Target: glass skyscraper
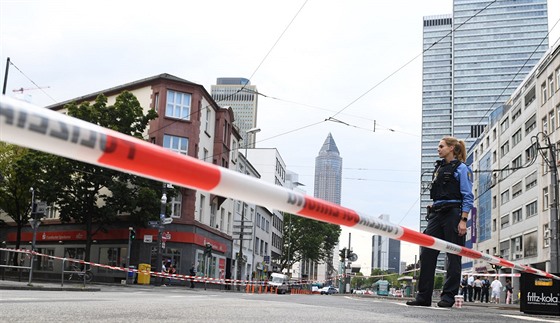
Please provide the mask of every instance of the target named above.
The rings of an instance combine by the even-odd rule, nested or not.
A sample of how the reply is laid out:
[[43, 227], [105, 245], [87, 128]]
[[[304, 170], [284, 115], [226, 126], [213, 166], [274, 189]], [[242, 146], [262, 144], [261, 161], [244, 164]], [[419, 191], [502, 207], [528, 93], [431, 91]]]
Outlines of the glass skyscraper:
[[429, 196], [429, 189], [434, 162], [438, 159], [437, 146], [442, 137], [449, 135], [465, 140], [468, 149], [483, 131], [491, 112], [503, 104], [548, 49], [548, 17], [546, 0], [500, 0], [496, 1], [454, 0], [452, 15], [433, 16], [423, 17], [423, 58], [421, 168], [422, 173], [421, 184], [420, 231], [424, 230], [427, 223], [425, 219], [427, 205], [431, 203]]

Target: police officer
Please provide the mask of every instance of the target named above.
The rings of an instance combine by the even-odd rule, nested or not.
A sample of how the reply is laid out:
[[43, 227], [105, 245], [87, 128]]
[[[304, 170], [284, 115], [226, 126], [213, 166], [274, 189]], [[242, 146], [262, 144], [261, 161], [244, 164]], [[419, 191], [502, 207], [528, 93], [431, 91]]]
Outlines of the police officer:
[[[425, 234], [459, 245], [464, 245], [468, 215], [473, 205], [474, 197], [472, 191], [472, 170], [464, 163], [466, 159], [466, 150], [464, 142], [453, 137], [445, 137], [439, 142], [438, 153], [441, 159], [436, 162], [430, 193], [433, 204], [428, 207], [428, 222]], [[420, 257], [420, 273], [418, 285], [418, 292], [414, 301], [409, 301], [405, 304], [412, 306], [431, 306], [434, 283], [434, 279], [437, 260], [440, 251], [428, 248], [422, 246]], [[461, 256], [447, 253], [447, 273], [440, 300], [438, 304], [439, 307], [452, 307], [459, 288], [461, 277]]]

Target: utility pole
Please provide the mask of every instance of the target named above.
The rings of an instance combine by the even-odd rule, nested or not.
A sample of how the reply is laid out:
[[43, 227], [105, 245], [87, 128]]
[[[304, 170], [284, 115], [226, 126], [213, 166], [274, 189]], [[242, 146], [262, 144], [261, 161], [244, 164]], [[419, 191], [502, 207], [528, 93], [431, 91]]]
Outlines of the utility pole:
[[558, 257], [558, 202], [559, 197], [558, 180], [558, 173], [556, 157], [556, 149], [554, 144], [551, 144], [549, 136], [547, 138], [547, 143], [549, 151], [550, 159], [549, 158], [550, 163], [549, 167], [551, 175], [551, 190], [552, 201], [550, 204], [550, 219], [549, 230], [551, 230], [550, 255], [550, 272], [555, 274], [560, 272]]
[[5, 72], [5, 74], [3, 86], [2, 95], [5, 95], [6, 91], [8, 76], [10, 63], [10, 59], [8, 56], [7, 60]]
[[[167, 187], [166, 183], [163, 183], [162, 192], [160, 214], [160, 218], [158, 222], [158, 236], [157, 247], [156, 268], [156, 272], [161, 273], [162, 269], [162, 252], [163, 244], [162, 244], [164, 224], [163, 222], [165, 218], [166, 214], [167, 200], [166, 191]], [[158, 284], [162, 283], [163, 279], [162, 277], [158, 277]]]
[[37, 219], [37, 205], [35, 202], [35, 192], [33, 187], [31, 186], [30, 191], [32, 195], [32, 203], [31, 214], [32, 218], [29, 221], [33, 230], [32, 243], [31, 250], [32, 252], [30, 260], [30, 268], [28, 281], [28, 285], [31, 286], [32, 282], [33, 271], [35, 260], [35, 256], [34, 251], [35, 253], [36, 237], [37, 229], [41, 223], [40, 219]]
[[[240, 281], [242, 280], [242, 274], [243, 252], [243, 242], [244, 238], [245, 216], [245, 210], [247, 206], [247, 205], [244, 201], [242, 204], [241, 221], [241, 225], [239, 234], [240, 248], [238, 253], [237, 266], [237, 280]], [[240, 284], [237, 285], [237, 289], [239, 292], [240, 288]]]

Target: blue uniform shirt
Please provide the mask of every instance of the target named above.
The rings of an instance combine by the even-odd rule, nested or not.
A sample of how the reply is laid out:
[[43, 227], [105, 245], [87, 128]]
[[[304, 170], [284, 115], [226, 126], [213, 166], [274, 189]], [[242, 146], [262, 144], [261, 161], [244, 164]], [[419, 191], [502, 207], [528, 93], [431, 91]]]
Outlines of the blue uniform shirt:
[[[472, 182], [473, 175], [472, 170], [465, 163], [461, 163], [455, 171], [454, 176], [459, 182], [460, 186], [460, 190], [463, 197], [462, 206], [462, 212], [469, 213], [473, 206], [474, 199], [474, 195], [472, 192], [473, 180]], [[439, 201], [434, 201], [434, 205], [437, 205], [449, 203], [457, 203], [462, 201], [456, 200], [437, 200]]]

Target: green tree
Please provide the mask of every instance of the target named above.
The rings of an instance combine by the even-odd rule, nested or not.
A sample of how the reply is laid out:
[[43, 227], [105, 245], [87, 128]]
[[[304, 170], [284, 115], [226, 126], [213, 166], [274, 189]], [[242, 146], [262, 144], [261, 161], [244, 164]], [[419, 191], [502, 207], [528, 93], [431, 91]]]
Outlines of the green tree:
[[[16, 227], [16, 235], [15, 248], [19, 249], [21, 245], [21, 240], [22, 228], [28, 224], [31, 215], [32, 199], [31, 187], [34, 191], [36, 201], [43, 200], [41, 187], [53, 174], [46, 171], [45, 166], [53, 160], [53, 156], [25, 148], [0, 142], [0, 209], [4, 211], [14, 222]], [[13, 263], [16, 264], [18, 256], [14, 253]]]
[[[46, 199], [55, 202], [60, 211], [60, 218], [62, 222], [72, 222], [83, 224], [86, 234], [85, 260], [89, 262], [91, 245], [94, 236], [99, 230], [106, 231], [106, 226], [117, 220], [117, 214], [129, 214], [131, 220], [137, 224], [144, 224], [146, 220], [158, 217], [160, 210], [161, 183], [124, 173], [68, 159], [57, 157], [55, 161], [49, 165], [49, 171], [58, 176], [48, 184], [51, 188]], [[107, 98], [103, 95], [99, 95], [93, 103], [85, 102], [81, 104], [71, 103], [65, 106], [69, 115], [134, 137], [142, 139], [149, 121], [157, 117], [157, 113], [151, 109], [145, 115], [140, 104], [134, 95], [129, 92], [124, 92], [117, 96], [115, 105], [107, 105]]]
[[310, 219], [287, 213], [284, 213], [283, 230], [284, 228], [283, 245], [283, 253], [280, 260], [280, 265], [281, 269], [289, 269], [293, 264], [305, 259], [318, 262], [323, 261], [329, 262], [333, 255], [333, 250], [337, 243], [341, 232], [340, 226], [326, 223]]

